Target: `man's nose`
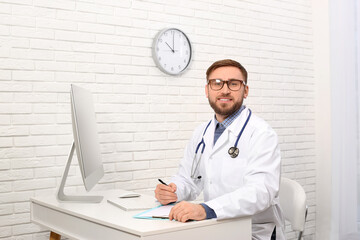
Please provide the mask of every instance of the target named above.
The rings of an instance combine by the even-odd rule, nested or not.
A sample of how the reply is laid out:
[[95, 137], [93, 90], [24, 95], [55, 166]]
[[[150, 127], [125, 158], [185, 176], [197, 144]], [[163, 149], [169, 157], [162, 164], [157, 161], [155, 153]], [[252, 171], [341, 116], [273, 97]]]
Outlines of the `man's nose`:
[[228, 82], [224, 82], [224, 85], [222, 89], [221, 90], [222, 93], [226, 93], [227, 94], [231, 92], [231, 91], [228, 86]]

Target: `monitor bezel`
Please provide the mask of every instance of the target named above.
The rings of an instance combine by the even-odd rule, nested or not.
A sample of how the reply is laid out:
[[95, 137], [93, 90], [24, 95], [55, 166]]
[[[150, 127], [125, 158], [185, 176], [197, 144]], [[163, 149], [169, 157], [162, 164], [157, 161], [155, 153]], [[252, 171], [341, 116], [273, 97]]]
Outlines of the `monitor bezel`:
[[[86, 160], [83, 159], [83, 153], [81, 135], [83, 135], [83, 129], [78, 125], [80, 124], [78, 120], [77, 112], [78, 104], [82, 104], [76, 101], [75, 95], [83, 94], [91, 96], [91, 102], [88, 103], [88, 107], [93, 107], [92, 94], [87, 90], [78, 86], [71, 84], [71, 89], [70, 93], [71, 97], [71, 108], [72, 124], [73, 134], [76, 152], [81, 173], [84, 185], [86, 190], [89, 191], [95, 186], [104, 175], [104, 170], [100, 152], [100, 145], [98, 139], [93, 139], [93, 141], [97, 141], [98, 149], [94, 149], [98, 151], [99, 163], [96, 169], [90, 173], [85, 172], [85, 168]], [[95, 111], [94, 113], [94, 120], [95, 118]], [[97, 131], [96, 134], [97, 137]], [[83, 107], [85, 106], [80, 106]]]

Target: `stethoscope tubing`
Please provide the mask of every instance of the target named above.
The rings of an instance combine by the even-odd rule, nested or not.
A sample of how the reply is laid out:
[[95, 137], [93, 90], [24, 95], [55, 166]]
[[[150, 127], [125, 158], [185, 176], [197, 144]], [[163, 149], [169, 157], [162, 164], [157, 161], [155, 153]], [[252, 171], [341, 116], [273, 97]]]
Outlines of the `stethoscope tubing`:
[[249, 108], [249, 114], [244, 125], [243, 126], [239, 134], [235, 143], [234, 147], [237, 148], [237, 146], [241, 136], [242, 136], [242, 134], [246, 127], [250, 119], [252, 112]]
[[[195, 153], [193, 160], [191, 171], [191, 178], [196, 179], [200, 179], [201, 177], [202, 176], [195, 177], [195, 174], [197, 170], [201, 160], [202, 155], [205, 149], [206, 144], [205, 146], [204, 136], [206, 132], [212, 121], [213, 120], [210, 120], [205, 129], [202, 136], [202, 140], [199, 143], [196, 148]], [[232, 148], [235, 150], [238, 150], [237, 146], [240, 139], [250, 119], [252, 112], [249, 108], [249, 114], [243, 126], [238, 135], [235, 143], [233, 147], [232, 146], [229, 150]], [[196, 161], [196, 165], [194, 170], [194, 164], [197, 156], [198, 150], [199, 152], [200, 147], [202, 147], [200, 156], [198, 161]], [[232, 158], [236, 158], [238, 156], [238, 152], [234, 155], [229, 153], [229, 154]]]
[[[191, 173], [191, 177], [194, 178], [195, 178], [195, 173], [198, 168], [201, 158], [205, 148], [204, 136], [208, 128], [211, 123], [211, 120], [210, 120], [205, 129], [203, 133], [201, 142], [197, 145], [197, 147], [195, 151], [195, 153], [192, 164]], [[195, 169], [193, 172], [194, 165], [197, 155], [198, 151], [201, 146], [202, 146], [201, 153], [199, 159], [196, 163]], [[202, 177], [197, 177], [197, 179], [200, 179]]]

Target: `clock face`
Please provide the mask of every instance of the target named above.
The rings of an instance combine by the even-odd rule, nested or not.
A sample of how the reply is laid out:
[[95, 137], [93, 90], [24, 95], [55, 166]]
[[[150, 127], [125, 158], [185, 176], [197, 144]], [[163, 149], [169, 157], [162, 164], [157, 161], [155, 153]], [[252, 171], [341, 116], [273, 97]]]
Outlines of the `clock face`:
[[192, 53], [191, 44], [188, 38], [181, 30], [173, 28], [169, 28], [161, 31], [157, 36], [154, 41], [153, 48], [153, 57], [155, 62], [160, 69], [167, 74], [176, 75], [181, 73], [188, 67], [191, 60]]

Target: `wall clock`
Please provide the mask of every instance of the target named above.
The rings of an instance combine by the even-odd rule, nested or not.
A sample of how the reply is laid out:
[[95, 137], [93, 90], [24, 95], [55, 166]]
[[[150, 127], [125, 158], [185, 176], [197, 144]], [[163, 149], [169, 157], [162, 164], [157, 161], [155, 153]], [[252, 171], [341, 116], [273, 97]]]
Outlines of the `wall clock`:
[[176, 28], [166, 28], [159, 32], [154, 39], [152, 52], [153, 58], [158, 68], [165, 73], [172, 75], [177, 75], [183, 73], [188, 67], [191, 61], [192, 55], [192, 49], [190, 41], [186, 34], [180, 30]]

